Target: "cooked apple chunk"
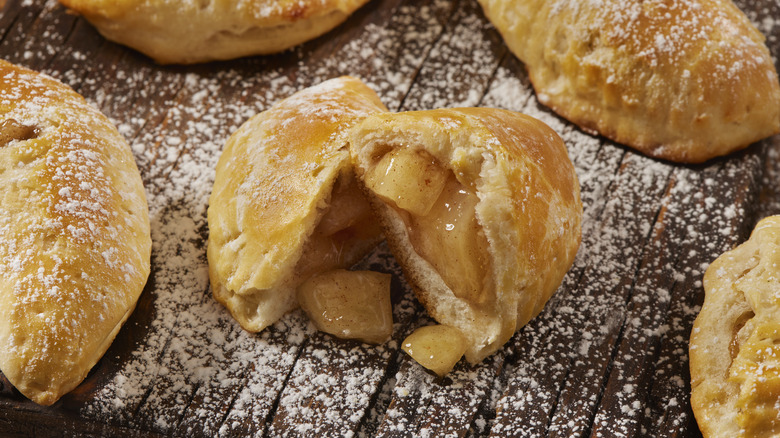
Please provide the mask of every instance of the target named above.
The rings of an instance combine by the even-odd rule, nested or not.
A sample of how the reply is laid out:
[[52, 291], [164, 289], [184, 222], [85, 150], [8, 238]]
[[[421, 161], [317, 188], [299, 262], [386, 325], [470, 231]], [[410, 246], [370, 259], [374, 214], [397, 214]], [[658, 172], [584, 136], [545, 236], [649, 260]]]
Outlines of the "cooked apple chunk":
[[468, 344], [466, 339], [458, 329], [447, 325], [435, 325], [418, 328], [404, 340], [402, 347], [416, 362], [440, 376], [444, 376], [451, 371], [466, 351]]
[[429, 214], [425, 216], [411, 216], [408, 223], [410, 240], [416, 251], [433, 266], [456, 296], [474, 303], [483, 303], [493, 287], [489, 274], [490, 260], [487, 250], [487, 242], [477, 217], [475, 208], [478, 201], [476, 194], [458, 182], [450, 171], [445, 187], [433, 205]]
[[350, 271], [338, 269], [311, 277], [298, 288], [297, 296], [300, 306], [319, 330], [341, 338], [355, 339], [374, 344], [381, 344], [392, 335], [392, 311], [390, 299], [391, 275], [369, 271]]
[[392, 200], [395, 207], [409, 214], [402, 215], [407, 226], [410, 240], [416, 252], [432, 265], [456, 296], [475, 303], [482, 303], [491, 292], [492, 285], [489, 274], [490, 260], [487, 250], [487, 242], [476, 215], [476, 206], [479, 200], [473, 190], [458, 181], [453, 172], [443, 167], [427, 151], [399, 148], [386, 153], [367, 173], [364, 184], [384, 201]]
[[405, 148], [393, 149], [383, 156], [376, 165], [366, 175], [365, 182], [377, 195], [388, 201], [392, 201], [397, 207], [416, 215], [424, 216], [428, 213], [443, 189], [447, 180], [447, 174], [430, 154], [423, 151], [415, 151]]

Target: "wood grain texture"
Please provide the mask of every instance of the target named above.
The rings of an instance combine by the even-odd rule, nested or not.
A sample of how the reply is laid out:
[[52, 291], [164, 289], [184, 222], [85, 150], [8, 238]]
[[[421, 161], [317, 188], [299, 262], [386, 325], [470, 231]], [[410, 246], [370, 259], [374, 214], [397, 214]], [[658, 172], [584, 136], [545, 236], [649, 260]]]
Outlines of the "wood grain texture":
[[[149, 197], [154, 246], [151, 278], [132, 316], [84, 384], [47, 409], [27, 401], [0, 374], [0, 436], [151, 436], [211, 437], [278, 436], [635, 437], [700, 437], [689, 403], [688, 335], [703, 298], [701, 279], [708, 262], [745, 239], [759, 217], [780, 212], [780, 137], [775, 136], [734, 155], [697, 166], [685, 166], [649, 159], [613, 142], [586, 134], [538, 104], [522, 64], [509, 52], [474, 0], [373, 0], [331, 33], [283, 54], [187, 67], [159, 66], [138, 53], [103, 39], [86, 21], [51, 1], [8, 0], [0, 12], [0, 58], [50, 74], [74, 88], [113, 120], [133, 148]], [[583, 242], [574, 264], [545, 310], [498, 352], [474, 368], [462, 362], [444, 379], [425, 372], [398, 347], [415, 328], [433, 323], [413, 296], [384, 244], [361, 263], [361, 267], [393, 273], [394, 332], [392, 341], [377, 347], [336, 339], [316, 331], [301, 312], [295, 311], [261, 333], [247, 334], [211, 296], [205, 271], [206, 207], [216, 160], [227, 137], [249, 117], [298, 90], [344, 73], [358, 76], [368, 83], [392, 111], [464, 106], [491, 106], [524, 112], [545, 122], [562, 135], [580, 179], [584, 207]], [[738, 3], [766, 35], [775, 59], [780, 53], [780, 0], [761, 0]]]

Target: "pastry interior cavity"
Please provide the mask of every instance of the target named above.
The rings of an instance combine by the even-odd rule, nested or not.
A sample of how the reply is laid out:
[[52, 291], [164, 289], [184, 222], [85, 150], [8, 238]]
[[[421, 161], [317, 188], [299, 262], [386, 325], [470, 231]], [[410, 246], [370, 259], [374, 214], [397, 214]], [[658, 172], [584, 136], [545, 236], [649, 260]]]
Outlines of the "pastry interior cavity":
[[454, 172], [444, 166], [427, 152], [406, 147], [393, 147], [387, 146], [375, 155], [372, 166], [366, 170], [365, 185], [385, 202], [396, 210], [405, 222], [411, 244], [417, 254], [428, 262], [457, 297], [475, 304], [484, 303], [494, 292], [491, 259], [488, 252], [488, 243], [476, 214], [476, 206], [479, 201], [475, 188], [458, 180]]
[[296, 266], [294, 277], [298, 283], [296, 295], [298, 302], [318, 329], [339, 337], [355, 339], [377, 344], [384, 342], [392, 334], [392, 312], [390, 302], [390, 276], [372, 272], [343, 270], [356, 263], [375, 246], [382, 232], [351, 170], [342, 174], [334, 185], [330, 200], [317, 225], [304, 246], [302, 255]]
[[39, 130], [37, 127], [33, 126], [24, 125], [12, 118], [9, 118], [0, 122], [0, 147], [6, 146], [8, 144], [13, 141], [21, 141], [33, 139], [39, 135]]
[[732, 339], [729, 345], [729, 349], [730, 357], [732, 361], [737, 357], [741, 346], [745, 342], [749, 332], [742, 330], [748, 322], [755, 317], [755, 313], [751, 310], [747, 310], [737, 318], [732, 329]]
[[371, 213], [370, 206], [357, 184], [354, 175], [350, 171], [342, 174], [334, 185], [330, 200], [316, 227], [305, 244], [302, 255], [295, 268], [295, 277], [301, 282], [316, 274], [336, 269], [349, 267], [359, 261], [377, 242], [377, 236], [381, 235], [381, 229]]

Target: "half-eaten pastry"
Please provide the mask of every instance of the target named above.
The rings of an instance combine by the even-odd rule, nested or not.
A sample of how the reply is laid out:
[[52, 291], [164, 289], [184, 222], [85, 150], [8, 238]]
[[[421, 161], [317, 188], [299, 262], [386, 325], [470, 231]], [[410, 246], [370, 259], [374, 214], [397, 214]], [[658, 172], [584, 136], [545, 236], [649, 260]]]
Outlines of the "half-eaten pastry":
[[47, 76], [0, 60], [0, 227], [0, 370], [20, 392], [38, 404], [50, 405], [80, 384], [109, 347], [122, 325], [134, 309], [149, 274], [151, 244], [148, 211], [143, 185], [129, 146], [110, 121], [70, 88]]
[[780, 131], [780, 86], [774, 64], [762, 35], [730, 0], [604, 0], [595, 5], [589, 2], [570, 0], [479, 0], [487, 16], [500, 32], [511, 51], [525, 64], [539, 101], [589, 132], [596, 133], [632, 147], [649, 156], [681, 162], [700, 162], [735, 151]]
[[708, 268], [704, 277], [705, 300], [702, 308], [694, 323], [690, 342], [691, 404], [699, 426], [705, 437], [777, 437], [780, 433], [780, 305], [780, 216], [772, 216], [759, 222], [748, 241], [717, 258]]
[[368, 0], [201, 0], [197, 1], [161, 0], [59, 0], [63, 5], [83, 15], [106, 38], [137, 50], [164, 64], [188, 64], [218, 60], [227, 60], [245, 56], [277, 53], [322, 35], [341, 23]]
[[562, 140], [552, 129], [536, 119], [514, 112], [481, 107], [388, 114], [374, 114], [352, 128], [350, 141], [356, 172], [371, 195], [370, 199], [381, 220], [390, 247], [422, 304], [439, 323], [459, 329], [467, 341], [465, 356], [469, 362], [476, 363], [497, 350], [521, 327], [538, 314], [556, 289], [572, 263], [580, 243], [582, 210], [577, 177]]
[[247, 331], [259, 331], [278, 320], [285, 313], [297, 307], [296, 290], [307, 279], [317, 274], [353, 265], [382, 239], [381, 231], [354, 176], [346, 138], [347, 129], [369, 114], [387, 111], [374, 92], [356, 78], [341, 77], [298, 92], [247, 121], [229, 139], [218, 163], [208, 211], [209, 240], [208, 245], [209, 274], [214, 295]]

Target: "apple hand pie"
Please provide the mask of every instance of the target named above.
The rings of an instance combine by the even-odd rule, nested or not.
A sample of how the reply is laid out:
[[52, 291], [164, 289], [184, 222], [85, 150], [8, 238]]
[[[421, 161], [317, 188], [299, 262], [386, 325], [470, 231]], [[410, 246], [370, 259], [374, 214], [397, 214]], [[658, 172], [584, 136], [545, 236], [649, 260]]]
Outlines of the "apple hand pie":
[[509, 48], [526, 66], [539, 101], [589, 132], [598, 133], [650, 156], [680, 162], [700, 162], [735, 151], [780, 131], [780, 86], [774, 64], [762, 35], [730, 0], [604, 0], [595, 5], [589, 2], [569, 0], [479, 0], [486, 15], [501, 33]]
[[775, 437], [780, 436], [780, 323], [780, 216], [772, 216], [759, 222], [748, 241], [721, 256], [710, 265], [704, 276], [705, 301], [694, 324], [690, 341], [691, 403], [700, 428], [705, 437]]
[[[577, 177], [562, 140], [552, 129], [536, 119], [509, 111], [481, 108], [463, 108], [391, 114], [379, 113], [368, 117], [353, 128], [350, 135], [350, 147], [355, 163], [355, 171], [371, 195], [370, 199], [381, 221], [390, 247], [422, 304], [439, 323], [459, 330], [465, 339], [465, 346], [457, 339], [430, 340], [431, 336], [450, 338], [451, 329], [428, 330], [404, 344], [406, 351], [424, 351], [432, 345], [450, 345], [472, 363], [478, 362], [498, 349], [520, 328], [541, 311], [571, 265], [580, 243], [582, 208]], [[436, 359], [429, 367], [439, 373], [447, 373], [452, 361]]]
[[[354, 177], [346, 136], [347, 129], [369, 114], [387, 111], [374, 92], [357, 79], [344, 77], [330, 80], [292, 95], [249, 120], [230, 137], [219, 160], [208, 212], [209, 237], [208, 246], [209, 274], [215, 298], [226, 307], [247, 331], [260, 331], [297, 306], [296, 293], [300, 285], [312, 276], [353, 265], [382, 239], [381, 231]], [[345, 271], [335, 275], [352, 275]]]
[[83, 15], [106, 38], [142, 52], [162, 64], [188, 64], [279, 52], [320, 36], [341, 23], [368, 0], [197, 0], [59, 0], [63, 5]]
[[50, 405], [78, 385], [103, 355], [134, 308], [149, 275], [151, 243], [148, 210], [143, 185], [130, 148], [111, 122], [70, 88], [47, 76], [0, 60], [0, 269], [0, 370], [20, 392], [38, 404]]

